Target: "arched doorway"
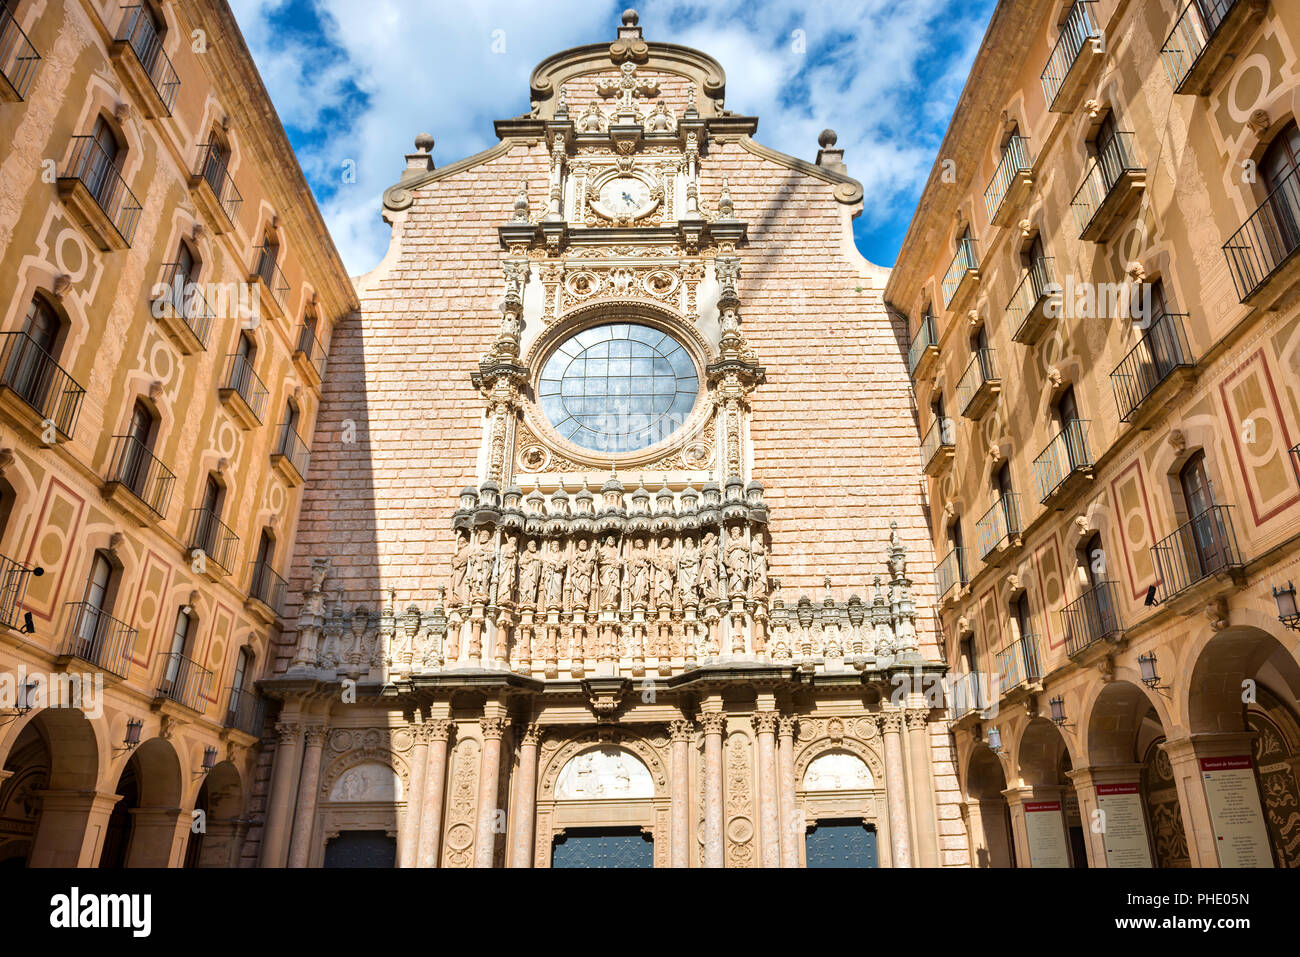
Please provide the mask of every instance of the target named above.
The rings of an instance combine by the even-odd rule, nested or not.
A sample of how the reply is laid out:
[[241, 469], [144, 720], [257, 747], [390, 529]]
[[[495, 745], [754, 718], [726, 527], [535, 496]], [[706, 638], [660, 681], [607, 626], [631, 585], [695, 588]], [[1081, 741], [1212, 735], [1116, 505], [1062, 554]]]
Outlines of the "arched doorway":
[[967, 810], [973, 861], [974, 866], [986, 868], [1006, 868], [1017, 866], [1009, 805], [1003, 792], [1007, 787], [1003, 766], [997, 755], [983, 742], [976, 745], [969, 759], [967, 774]]
[[551, 795], [544, 795], [542, 805], [545, 816], [552, 821], [549, 866], [560, 868], [635, 868], [655, 866], [657, 844], [668, 836], [656, 827], [662, 822], [656, 811], [656, 782], [644, 759], [629, 748], [613, 743], [582, 742], [567, 755], [561, 755]]
[[161, 738], [153, 738], [138, 746], [131, 755], [119, 778], [116, 791], [120, 798], [114, 807], [108, 823], [100, 866], [104, 868], [131, 867], [165, 867], [181, 863], [173, 860], [173, 850], [177, 840], [177, 826], [181, 813], [181, 765], [172, 744]]
[[1042, 716], [1030, 721], [1021, 737], [1017, 757], [1020, 786], [1014, 790], [1013, 821], [1017, 843], [1018, 866], [1039, 867], [1087, 867], [1087, 858], [1077, 796], [1069, 774], [1074, 766], [1064, 739], [1055, 724]]
[[202, 811], [202, 829], [191, 828], [186, 850], [184, 867], [237, 867], [242, 832], [243, 793], [240, 777], [233, 764], [227, 761], [218, 764], [207, 774], [196, 798], [195, 811]]
[[24, 867], [29, 863], [39, 820], [42, 793], [47, 788], [50, 774], [50, 754], [44, 739], [34, 723], [29, 723], [19, 735], [4, 766], [7, 775], [0, 787], [0, 867]]

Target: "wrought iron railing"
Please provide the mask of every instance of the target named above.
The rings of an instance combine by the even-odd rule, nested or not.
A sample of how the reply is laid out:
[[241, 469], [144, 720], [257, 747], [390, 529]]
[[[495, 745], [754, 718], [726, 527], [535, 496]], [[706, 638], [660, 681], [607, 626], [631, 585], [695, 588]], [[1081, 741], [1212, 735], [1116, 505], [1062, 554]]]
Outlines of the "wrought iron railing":
[[160, 518], [164, 519], [175, 479], [174, 474], [154, 455], [149, 447], [134, 435], [123, 435], [113, 436], [113, 452], [106, 481], [119, 484], [129, 491]]
[[935, 574], [936, 586], [941, 601], [953, 588], [965, 586], [969, 580], [967, 576], [964, 547], [955, 547], [935, 566]]
[[13, 16], [7, 5], [0, 4], [0, 75], [9, 85], [19, 101], [25, 98], [41, 58]]
[[255, 418], [261, 423], [269, 392], [254, 370], [249, 357], [236, 353], [227, 356], [226, 369], [222, 388], [231, 390], [239, 395]]
[[1062, 430], [1051, 440], [1034, 462], [1037, 489], [1040, 502], [1044, 502], [1063, 485], [1070, 476], [1093, 465], [1087, 437], [1088, 420], [1071, 419], [1064, 423]]
[[40, 574], [35, 568], [0, 554], [0, 625], [15, 629], [20, 627], [26, 591], [30, 577], [35, 573]]
[[309, 451], [307, 445], [297, 433], [291, 422], [285, 421], [279, 427], [279, 436], [271, 454], [284, 456], [300, 477], [306, 477], [309, 460]]
[[287, 587], [286, 581], [273, 570], [268, 563], [261, 561], [250, 562], [252, 570], [249, 589], [249, 596], [260, 601], [278, 615], [282, 613]]
[[205, 297], [201, 285], [191, 281], [187, 273], [182, 270], [182, 263], [164, 263], [165, 279], [168, 289], [164, 298], [176, 315], [182, 319], [203, 348], [206, 349], [215, 314]]
[[1055, 283], [1054, 260], [1051, 256], [1032, 259], [1005, 310], [1007, 327], [1013, 330], [1012, 341], [1023, 342], [1027, 339], [1028, 321], [1048, 297]]
[[226, 690], [227, 707], [223, 722], [224, 727], [239, 730], [251, 735], [260, 735], [263, 729], [265, 714], [265, 699], [257, 693], [239, 688], [231, 687]]
[[120, 677], [127, 677], [130, 665], [130, 658], [138, 630], [114, 618], [103, 610], [88, 602], [68, 602], [69, 615], [64, 640], [60, 649], [60, 655], [79, 659]]
[[1119, 634], [1123, 629], [1119, 613], [1118, 590], [1114, 581], [1103, 581], [1085, 591], [1079, 598], [1062, 609], [1061, 614], [1065, 632], [1067, 654], [1074, 656], [1095, 642]]
[[1033, 158], [1030, 154], [1028, 140], [1020, 135], [1013, 135], [1007, 141], [996, 171], [984, 194], [987, 214], [990, 222], [996, 217], [1016, 176], [1032, 169]]
[[270, 245], [257, 246], [258, 259], [254, 274], [266, 284], [276, 302], [283, 306], [287, 298], [290, 286], [277, 261], [278, 255], [278, 248]]
[[978, 257], [974, 239], [967, 237], [958, 241], [954, 257], [942, 281], [942, 290], [944, 298], [945, 307], [950, 305], [968, 271], [978, 269]]
[[93, 136], [74, 136], [72, 140], [72, 152], [63, 174], [64, 178], [77, 180], [82, 184], [126, 244], [130, 246], [141, 214], [141, 205], [127, 185], [114, 161]]
[[995, 350], [991, 349], [979, 349], [972, 358], [957, 385], [956, 396], [960, 411], [963, 415], [968, 411], [982, 388], [988, 383], [1001, 382], [997, 368]]
[[1101, 32], [1096, 22], [1093, 0], [1077, 0], [1073, 5], [1066, 19], [1061, 26], [1059, 36], [1040, 79], [1045, 99], [1049, 107], [1053, 106], [1068, 74], [1077, 60], [1085, 44], [1100, 38]]
[[155, 28], [151, 18], [142, 5], [124, 6], [124, 17], [115, 40], [128, 43], [143, 68], [169, 115], [173, 107], [180, 82], [171, 62], [163, 50], [162, 40]]
[[981, 560], [985, 558], [1004, 542], [1016, 538], [1022, 531], [1017, 493], [1007, 493], [998, 498], [977, 524], [977, 537]]
[[996, 655], [996, 666], [999, 679], [1000, 693], [1005, 693], [1023, 683], [1041, 681], [1042, 673], [1037, 634], [1024, 634], [1004, 650]]
[[1124, 173], [1143, 169], [1136, 157], [1133, 134], [1129, 132], [1117, 132], [1097, 145], [1097, 151], [1071, 204], [1074, 211], [1077, 226], [1082, 234], [1092, 222], [1097, 212], [1119, 182]]
[[927, 468], [942, 449], [954, 449], [955, 445], [953, 434], [955, 430], [951, 420], [946, 417], [936, 417], [927, 431], [921, 443], [921, 451], [923, 467]]
[[1230, 12], [1237, 4], [1238, 0], [1189, 0], [1162, 47], [1161, 56], [1171, 84], [1176, 92], [1180, 91], [1184, 82]]
[[938, 338], [936, 330], [936, 324], [934, 316], [927, 313], [922, 316], [917, 332], [909, 348], [908, 358], [909, 374], [913, 376], [926, 349], [938, 345]]
[[974, 671], [956, 675], [952, 678], [950, 688], [951, 695], [950, 708], [950, 715], [955, 720], [976, 711], [983, 711], [996, 705], [996, 697], [990, 692], [988, 675], [982, 672]]
[[316, 336], [313, 330], [308, 324], [304, 323], [301, 327], [299, 332], [296, 351], [304, 356], [314, 367], [318, 376], [323, 378], [326, 358], [325, 350]]
[[1243, 563], [1231, 517], [1231, 506], [1216, 505], [1210, 507], [1179, 527], [1176, 531], [1152, 547], [1162, 585], [1161, 590], [1164, 598], [1170, 598], [1211, 576], [1241, 567]]
[[1140, 406], [1155, 390], [1179, 368], [1191, 368], [1194, 364], [1184, 329], [1185, 315], [1165, 313], [1155, 319], [1110, 376], [1121, 422], [1129, 422]]
[[1232, 237], [1223, 246], [1239, 299], [1244, 302], [1300, 248], [1300, 166], [1286, 175]]
[[191, 512], [189, 541], [188, 548], [193, 559], [196, 551], [201, 553], [205, 562], [213, 562], [223, 572], [228, 573], [232, 570], [236, 550], [238, 546], [239, 537], [208, 508], [194, 508]]
[[25, 332], [3, 333], [3, 347], [0, 351], [0, 385], [10, 390], [43, 419], [53, 424], [58, 433], [70, 439], [74, 431], [85, 392], [67, 372]]
[[209, 142], [201, 145], [196, 171], [212, 190], [219, 204], [233, 225], [243, 198], [236, 187], [228, 170], [228, 156], [217, 144]]
[[206, 693], [213, 675], [211, 671], [201, 666], [191, 658], [181, 653], [170, 652], [160, 656], [163, 664], [163, 675], [154, 696], [171, 700], [193, 711], [200, 712], [204, 711], [202, 699]]

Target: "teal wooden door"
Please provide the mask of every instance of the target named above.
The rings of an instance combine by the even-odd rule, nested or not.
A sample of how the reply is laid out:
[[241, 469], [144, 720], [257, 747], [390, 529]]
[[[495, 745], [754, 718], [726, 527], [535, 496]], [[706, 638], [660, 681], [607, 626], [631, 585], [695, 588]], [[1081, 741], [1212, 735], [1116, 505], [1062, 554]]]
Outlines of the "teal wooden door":
[[653, 845], [648, 835], [643, 835], [639, 828], [631, 829], [571, 829], [555, 841], [552, 856], [552, 868], [653, 868]]
[[810, 868], [873, 868], [878, 866], [876, 832], [855, 819], [820, 821], [806, 837], [806, 866]]

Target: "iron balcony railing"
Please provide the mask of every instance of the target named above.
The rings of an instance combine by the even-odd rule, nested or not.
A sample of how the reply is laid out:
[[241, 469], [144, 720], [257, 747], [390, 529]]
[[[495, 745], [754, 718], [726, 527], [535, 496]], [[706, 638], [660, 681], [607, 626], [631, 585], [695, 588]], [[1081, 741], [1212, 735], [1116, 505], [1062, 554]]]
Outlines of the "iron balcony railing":
[[978, 269], [978, 257], [974, 239], [967, 237], [958, 241], [956, 252], [942, 282], [942, 290], [946, 307], [951, 303], [968, 271]]
[[1116, 583], [1112, 581], [1103, 581], [1085, 591], [1079, 598], [1062, 609], [1061, 614], [1066, 637], [1066, 654], [1075, 655], [1094, 643], [1122, 632], [1123, 628], [1119, 614], [1118, 592]]
[[1181, 526], [1172, 534], [1152, 547], [1162, 585], [1163, 598], [1168, 599], [1209, 577], [1241, 567], [1243, 563], [1231, 517], [1231, 506], [1214, 505], [1208, 508]]
[[269, 245], [257, 246], [258, 258], [255, 275], [261, 278], [268, 288], [276, 302], [283, 306], [289, 293], [289, 284], [277, 262], [278, 249]]
[[165, 517], [175, 479], [174, 474], [155, 456], [147, 445], [132, 435], [113, 436], [113, 451], [106, 481], [122, 485], [161, 519]]
[[1100, 37], [1101, 32], [1097, 25], [1092, 0], [1077, 0], [1073, 5], [1065, 21], [1061, 26], [1059, 36], [1040, 79], [1045, 99], [1049, 107], [1053, 106], [1066, 78], [1086, 44]]
[[954, 430], [951, 420], [946, 417], [936, 417], [922, 440], [921, 448], [923, 468], [928, 468], [940, 451], [944, 449], [956, 449], [953, 437]]
[[312, 328], [305, 323], [300, 328], [297, 345], [297, 352], [302, 354], [314, 367], [318, 376], [323, 378], [326, 358], [325, 350], [317, 338]]
[[981, 672], [976, 671], [955, 675], [951, 683], [950, 713], [954, 721], [974, 711], [983, 711], [995, 705], [995, 700], [988, 686], [988, 676]]
[[1189, 0], [1162, 47], [1161, 56], [1172, 87], [1179, 93], [1185, 80], [1231, 11], [1237, 4], [1238, 0]]
[[909, 374], [914, 375], [923, 355], [928, 348], [938, 345], [938, 338], [936, 330], [936, 324], [934, 316], [927, 313], [921, 317], [920, 325], [909, 349], [908, 358]]
[[18, 101], [25, 98], [41, 58], [34, 48], [6, 5], [0, 4], [0, 76], [10, 87]]
[[205, 297], [200, 284], [192, 282], [179, 263], [167, 263], [164, 267], [168, 289], [165, 299], [177, 316], [181, 317], [202, 347], [206, 350], [215, 314]]
[[1300, 166], [1286, 175], [1232, 237], [1223, 246], [1239, 299], [1244, 302], [1256, 291], [1300, 248]]
[[249, 596], [260, 601], [278, 615], [282, 613], [287, 587], [286, 581], [273, 570], [267, 562], [255, 561], [250, 563], [252, 570], [249, 591]]
[[1033, 161], [1029, 148], [1028, 140], [1020, 135], [1013, 135], [1005, 145], [998, 167], [984, 194], [987, 214], [990, 221], [995, 218], [1003, 203], [1013, 181], [1018, 174], [1032, 170]]
[[284, 456], [300, 476], [306, 478], [309, 460], [309, 451], [307, 445], [297, 433], [291, 422], [285, 421], [279, 427], [279, 436], [271, 454]]
[[205, 561], [213, 563], [224, 573], [228, 573], [232, 570], [236, 550], [238, 546], [239, 537], [208, 508], [195, 508], [191, 510], [190, 533], [188, 548], [192, 556], [195, 551], [202, 553]]
[[30, 577], [34, 574], [43, 574], [30, 566], [16, 561], [4, 555], [0, 555], [0, 625], [14, 629], [20, 627], [26, 591]]
[[72, 152], [64, 173], [64, 178], [80, 181], [127, 245], [132, 242], [141, 212], [141, 205], [126, 184], [112, 158], [92, 136], [77, 136], [72, 138]]
[[141, 5], [123, 7], [125, 15], [116, 37], [117, 42], [128, 42], [170, 116], [180, 82], [171, 62], [163, 50], [162, 41], [155, 28], [151, 18]]
[[1084, 232], [1092, 222], [1098, 211], [1119, 182], [1124, 173], [1143, 170], [1136, 156], [1132, 132], [1118, 132], [1097, 145], [1097, 151], [1071, 204], [1079, 231]]
[[1011, 540], [1019, 536], [1022, 531], [1017, 493], [1007, 493], [998, 498], [977, 524], [977, 536], [981, 561], [985, 558], [1004, 542]]
[[999, 691], [1004, 694], [1023, 683], [1031, 683], [1041, 681], [1042, 671], [1037, 635], [1031, 633], [1024, 635], [1001, 652], [996, 655], [996, 666], [999, 679]]
[[62, 656], [73, 657], [123, 678], [127, 676], [130, 665], [130, 657], [136, 638], [137, 630], [116, 619], [93, 604], [84, 601], [68, 603], [69, 614], [67, 628], [60, 652]]
[[249, 358], [240, 354], [232, 354], [227, 357], [226, 370], [222, 388], [231, 390], [239, 395], [255, 418], [261, 423], [268, 396], [268, 390], [255, 372]]
[[196, 172], [209, 186], [227, 217], [233, 225], [243, 198], [236, 187], [228, 170], [228, 157], [217, 144], [209, 142], [201, 145]]
[[1191, 368], [1194, 364], [1184, 329], [1185, 315], [1165, 313], [1155, 319], [1110, 376], [1121, 422], [1128, 422], [1147, 398], [1179, 368]]
[[170, 652], [161, 656], [164, 668], [162, 679], [156, 690], [156, 697], [169, 699], [191, 710], [198, 712], [203, 712], [202, 698], [207, 692], [212, 675], [211, 671], [201, 666], [195, 661], [182, 653]]
[[963, 415], [968, 411], [982, 388], [987, 384], [1001, 381], [997, 368], [995, 350], [991, 349], [979, 349], [972, 358], [958, 383], [956, 394], [960, 411]]
[[1044, 502], [1063, 485], [1070, 476], [1093, 465], [1087, 437], [1088, 420], [1071, 419], [1064, 423], [1062, 430], [1051, 440], [1034, 463], [1037, 489], [1040, 502]]
[[225, 727], [239, 730], [251, 735], [260, 735], [263, 729], [265, 714], [265, 699], [254, 692], [238, 688], [233, 687], [226, 689], [227, 709], [222, 723]]
[[935, 574], [936, 586], [940, 600], [944, 599], [954, 587], [964, 587], [968, 582], [964, 547], [956, 547], [951, 550], [946, 557], [935, 566]]
[[1007, 327], [1013, 330], [1012, 340], [1018, 342], [1026, 341], [1029, 320], [1050, 295], [1055, 284], [1054, 259], [1049, 256], [1032, 259], [1005, 310]]
[[3, 347], [0, 351], [0, 385], [12, 391], [42, 419], [53, 424], [58, 433], [70, 440], [73, 434], [85, 392], [66, 371], [25, 332], [3, 333]]

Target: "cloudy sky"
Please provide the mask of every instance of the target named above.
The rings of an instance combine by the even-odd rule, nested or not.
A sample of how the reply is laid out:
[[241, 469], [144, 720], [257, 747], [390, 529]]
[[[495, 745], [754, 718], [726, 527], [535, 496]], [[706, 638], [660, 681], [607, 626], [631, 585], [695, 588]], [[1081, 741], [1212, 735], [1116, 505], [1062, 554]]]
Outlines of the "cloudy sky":
[[[491, 121], [529, 111], [528, 77], [539, 60], [566, 47], [613, 39], [623, 4], [585, 0], [230, 0], [234, 11], [350, 272], [372, 269], [386, 249], [388, 229], [380, 220], [380, 194], [398, 178], [416, 132], [434, 134], [436, 164], [447, 165], [496, 143]], [[759, 117], [758, 141], [811, 161], [820, 129], [835, 128], [850, 172], [865, 184], [865, 208], [854, 231], [864, 256], [882, 265], [891, 265], [996, 0], [643, 0], [637, 6], [646, 38], [693, 46], [716, 56], [727, 72], [727, 108]]]

